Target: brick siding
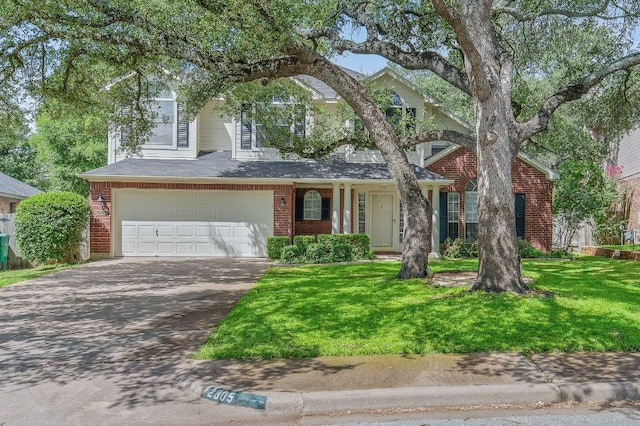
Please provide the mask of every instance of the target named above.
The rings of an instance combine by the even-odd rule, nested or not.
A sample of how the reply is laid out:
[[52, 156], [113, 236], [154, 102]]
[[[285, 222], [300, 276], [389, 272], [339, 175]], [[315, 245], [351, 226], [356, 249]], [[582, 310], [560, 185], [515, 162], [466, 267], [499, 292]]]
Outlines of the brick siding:
[[[551, 208], [553, 183], [547, 179], [545, 174], [517, 157], [512, 167], [512, 179], [513, 193], [525, 193], [525, 239], [537, 248], [549, 251], [552, 247], [552, 213]], [[431, 164], [428, 169], [456, 182], [451, 185], [441, 189], [441, 192], [460, 192], [460, 235], [464, 235], [464, 193], [466, 184], [477, 175], [477, 158], [475, 154], [464, 148], [459, 148], [447, 156]]]

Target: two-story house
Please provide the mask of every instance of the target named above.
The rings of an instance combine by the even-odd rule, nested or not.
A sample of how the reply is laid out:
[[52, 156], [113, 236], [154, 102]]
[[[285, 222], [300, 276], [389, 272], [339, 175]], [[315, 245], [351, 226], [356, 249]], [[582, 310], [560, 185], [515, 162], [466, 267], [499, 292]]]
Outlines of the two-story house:
[[[278, 151], [264, 142], [259, 124], [241, 117], [223, 117], [217, 110], [218, 100], [212, 100], [190, 123], [183, 119], [174, 93], [167, 92], [157, 101], [166, 119], [158, 122], [154, 136], [144, 145], [138, 158], [126, 158], [118, 148], [124, 134], [116, 132], [109, 136], [109, 165], [80, 175], [90, 184], [92, 257], [135, 256], [231, 256], [266, 257], [266, 238], [272, 235], [294, 236], [327, 233], [368, 233], [371, 237], [371, 248], [377, 252], [401, 252], [404, 222], [396, 188], [378, 151], [341, 148], [326, 160], [284, 159]], [[476, 157], [467, 150], [441, 141], [421, 144], [407, 153], [424, 193], [433, 203], [432, 255], [438, 255], [445, 238], [475, 238], [477, 228]], [[551, 192], [554, 173], [535, 161], [519, 155], [513, 166], [513, 186], [516, 197], [516, 218], [518, 235], [532, 242], [534, 246], [548, 251], [551, 247]], [[469, 125], [446, 111], [424, 95], [408, 80], [386, 68], [370, 77], [374, 84], [392, 92], [391, 108], [431, 122], [438, 128], [473, 133]], [[342, 100], [329, 86], [310, 76], [297, 76], [295, 80], [312, 94], [313, 102], [335, 112]]]

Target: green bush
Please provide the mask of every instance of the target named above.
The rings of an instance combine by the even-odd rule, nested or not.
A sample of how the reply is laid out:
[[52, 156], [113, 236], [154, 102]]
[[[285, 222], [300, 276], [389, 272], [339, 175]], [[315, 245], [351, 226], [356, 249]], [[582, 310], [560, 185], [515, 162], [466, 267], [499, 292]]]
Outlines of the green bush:
[[331, 252], [326, 248], [328, 247], [316, 243], [312, 243], [307, 246], [306, 251], [306, 261], [313, 263], [327, 263], [331, 261]]
[[518, 243], [519, 256], [522, 258], [537, 258], [546, 257], [544, 253], [540, 250], [532, 246], [530, 242], [526, 240], [519, 240]]
[[307, 255], [307, 247], [311, 244], [315, 243], [316, 238], [312, 235], [298, 235], [300, 236], [295, 236], [293, 241], [296, 246], [300, 249], [300, 253], [303, 257]]
[[299, 262], [301, 259], [301, 253], [299, 247], [295, 245], [289, 245], [282, 248], [281, 257], [281, 261], [291, 263]]
[[83, 232], [89, 224], [90, 210], [88, 202], [76, 193], [60, 191], [37, 194], [22, 201], [17, 207], [15, 221], [15, 237], [23, 257], [31, 261], [42, 263], [49, 260], [66, 261], [77, 259], [79, 254], [79, 247], [83, 240]]
[[445, 241], [446, 249], [443, 254], [443, 257], [450, 259], [473, 258], [478, 256], [477, 241], [466, 240], [458, 238], [454, 240], [448, 239]]
[[282, 255], [282, 249], [290, 244], [290, 238], [287, 236], [269, 236], [267, 239], [267, 254], [270, 259], [275, 260], [280, 260]]
[[349, 244], [339, 243], [335, 243], [331, 248], [331, 260], [334, 262], [342, 262], [349, 261], [353, 260], [353, 246]]

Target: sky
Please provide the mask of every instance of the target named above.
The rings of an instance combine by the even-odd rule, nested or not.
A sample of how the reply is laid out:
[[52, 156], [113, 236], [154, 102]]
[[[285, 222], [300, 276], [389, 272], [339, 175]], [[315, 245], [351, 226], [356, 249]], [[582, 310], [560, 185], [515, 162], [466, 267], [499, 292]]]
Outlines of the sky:
[[360, 72], [366, 75], [370, 75], [378, 71], [386, 66], [388, 61], [380, 56], [374, 55], [364, 55], [346, 54], [338, 56], [333, 59], [333, 62], [343, 67]]

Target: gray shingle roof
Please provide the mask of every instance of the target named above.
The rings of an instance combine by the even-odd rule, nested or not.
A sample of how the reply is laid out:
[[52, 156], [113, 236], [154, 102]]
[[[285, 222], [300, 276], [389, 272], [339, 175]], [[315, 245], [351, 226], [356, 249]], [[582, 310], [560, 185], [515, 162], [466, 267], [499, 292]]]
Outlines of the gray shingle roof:
[[38, 193], [41, 193], [42, 191], [38, 189], [20, 181], [10, 176], [0, 172], [0, 194], [13, 197], [18, 199], [22, 199]]
[[[101, 178], [163, 178], [216, 178], [239, 179], [330, 180], [373, 180], [390, 181], [391, 177], [385, 163], [347, 163], [343, 158], [333, 157], [329, 159], [289, 161], [240, 161], [232, 159], [230, 152], [213, 152], [202, 155], [195, 160], [159, 159], [127, 159], [84, 173], [81, 177], [95, 181]], [[447, 180], [441, 176], [418, 166], [413, 166], [417, 178], [422, 181]]]
[[[308, 75], [298, 75], [294, 77], [294, 78], [305, 84], [322, 95], [326, 99], [337, 99], [337, 92], [328, 85], [322, 81], [312, 76]], [[361, 80], [364, 76], [364, 75], [353, 70], [343, 68], [349, 75], [356, 79]]]

